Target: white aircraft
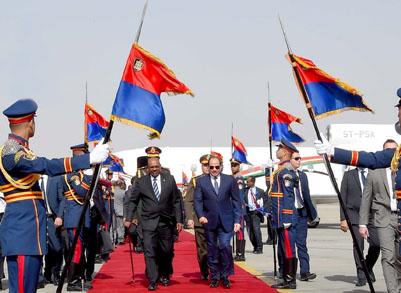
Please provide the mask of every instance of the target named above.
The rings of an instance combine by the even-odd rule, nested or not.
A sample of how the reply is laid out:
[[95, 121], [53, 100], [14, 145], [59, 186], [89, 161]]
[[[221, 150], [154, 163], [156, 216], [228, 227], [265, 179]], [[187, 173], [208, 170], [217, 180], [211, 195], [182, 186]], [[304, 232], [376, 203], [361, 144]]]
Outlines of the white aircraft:
[[[391, 138], [401, 142], [401, 136], [396, 133], [393, 125], [357, 124], [332, 124], [327, 127], [326, 131], [326, 135], [331, 143], [335, 146], [347, 149], [373, 151], [381, 150], [385, 140]], [[306, 171], [308, 177], [312, 199], [316, 204], [333, 202], [337, 201], [337, 196], [329, 178], [323, 161], [321, 157], [317, 155], [314, 147], [298, 147], [302, 160], [302, 169]], [[182, 185], [184, 177], [191, 178], [192, 176], [200, 174], [200, 170], [199, 157], [204, 154], [210, 153], [211, 147], [162, 147], [161, 162], [163, 166], [169, 168], [178, 185]], [[264, 170], [269, 157], [269, 147], [247, 147], [248, 159], [253, 165], [242, 165], [241, 173], [244, 177], [251, 176], [258, 176], [256, 184], [260, 188], [265, 189]], [[127, 174], [135, 175], [136, 170], [136, 157], [145, 155], [144, 148], [133, 149], [118, 152], [115, 154], [124, 160], [124, 169]], [[222, 154], [224, 162], [223, 172], [230, 174], [230, 169], [231, 147], [213, 147], [212, 150]], [[337, 184], [340, 186], [343, 174], [347, 167], [342, 165], [332, 164], [332, 166]], [[276, 147], [273, 147], [273, 156], [275, 156]]]

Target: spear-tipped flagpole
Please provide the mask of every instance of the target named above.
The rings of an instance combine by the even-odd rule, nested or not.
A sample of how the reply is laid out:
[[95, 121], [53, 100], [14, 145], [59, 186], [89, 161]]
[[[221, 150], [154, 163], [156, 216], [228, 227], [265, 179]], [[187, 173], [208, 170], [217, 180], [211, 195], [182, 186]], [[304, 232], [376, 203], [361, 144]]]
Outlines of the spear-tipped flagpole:
[[[268, 107], [268, 124], [269, 146], [269, 150], [270, 154], [271, 166], [269, 166], [269, 179], [270, 184], [269, 189], [269, 191], [273, 183], [273, 162], [272, 141], [272, 130], [271, 115], [270, 88], [269, 81], [267, 85], [268, 87], [268, 93], [267, 97]], [[274, 278], [276, 281], [277, 277], [277, 267], [276, 248], [276, 244], [277, 234], [276, 229], [272, 228], [273, 232], [273, 247], [272, 245], [273, 250], [274, 272]], [[268, 217], [267, 220], [268, 221], [267, 226], [270, 222], [271, 224], [270, 217]]]
[[[93, 196], [95, 189], [97, 185], [100, 173], [101, 168], [101, 164], [96, 164], [95, 167], [90, 187], [84, 198], [84, 201], [77, 228], [74, 237], [73, 242], [67, 257], [66, 262], [61, 275], [56, 292], [61, 293], [63, 286], [65, 278], [69, 269], [80, 234], [84, 223], [85, 215], [89, 205], [90, 200]], [[148, 3], [148, 0], [146, 0], [142, 13], [140, 24], [135, 39], [135, 43], [138, 43], [140, 36], [143, 23]], [[104, 144], [110, 141], [111, 133], [114, 124], [114, 120], [110, 120], [105, 136], [103, 140], [103, 144]]]
[[[339, 188], [334, 176], [330, 161], [327, 154], [323, 156], [327, 170], [333, 186], [337, 194], [338, 199], [352, 237], [353, 243], [356, 248], [357, 253], [362, 265], [363, 270], [370, 288], [370, 292], [374, 293], [375, 292], [371, 278], [367, 268], [366, 263], [361, 250], [357, 242], [355, 234], [352, 228], [352, 224], [350, 220], [343, 200], [341, 196]], [[315, 117], [311, 102], [300, 77], [300, 75], [296, 66], [296, 61], [290, 48], [287, 36], [285, 32], [283, 24], [279, 15], [279, 20], [282, 32], [284, 36], [288, 51], [288, 56], [290, 61], [297, 86], [304, 101], [315, 131], [318, 139], [322, 142], [322, 139]]]

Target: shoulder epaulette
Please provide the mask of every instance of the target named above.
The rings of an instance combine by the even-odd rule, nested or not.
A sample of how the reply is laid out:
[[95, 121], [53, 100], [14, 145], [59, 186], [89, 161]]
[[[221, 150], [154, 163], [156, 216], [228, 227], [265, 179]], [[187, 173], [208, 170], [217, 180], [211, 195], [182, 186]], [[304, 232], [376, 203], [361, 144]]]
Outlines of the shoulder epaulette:
[[1, 157], [13, 154], [15, 154], [20, 151], [23, 151], [23, 146], [14, 140], [9, 139], [9, 140], [6, 141], [2, 147], [2, 150]]

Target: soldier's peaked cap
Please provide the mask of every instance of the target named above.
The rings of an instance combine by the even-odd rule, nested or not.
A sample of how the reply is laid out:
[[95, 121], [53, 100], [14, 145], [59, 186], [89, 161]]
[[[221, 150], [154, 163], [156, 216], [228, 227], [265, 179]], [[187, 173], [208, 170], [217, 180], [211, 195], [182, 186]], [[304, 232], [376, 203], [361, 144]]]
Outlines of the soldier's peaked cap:
[[282, 146], [293, 152], [299, 152], [297, 148], [290, 142], [286, 139], [282, 138], [284, 139], [281, 139], [279, 146]]
[[160, 153], [162, 153], [161, 149], [155, 146], [151, 146], [145, 149], [145, 153], [146, 153], [148, 157], [159, 157]]
[[400, 107], [401, 105], [401, 89], [400, 87], [397, 91], [397, 95], [400, 99], [398, 103], [398, 104], [395, 105], [395, 107]]
[[2, 112], [8, 119], [11, 125], [12, 124], [17, 124], [25, 122], [29, 122], [34, 116], [37, 110], [38, 106], [34, 100], [30, 99], [20, 99], [15, 102]]
[[146, 156], [139, 156], [141, 157], [137, 157], [137, 169], [139, 169], [147, 166], [147, 161], [148, 157]]

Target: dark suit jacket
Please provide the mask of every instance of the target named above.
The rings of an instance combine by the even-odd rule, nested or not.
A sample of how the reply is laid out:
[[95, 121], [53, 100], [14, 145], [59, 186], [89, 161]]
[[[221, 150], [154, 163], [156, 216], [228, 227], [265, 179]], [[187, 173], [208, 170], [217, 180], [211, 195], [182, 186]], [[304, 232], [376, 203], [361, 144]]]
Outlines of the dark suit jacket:
[[50, 210], [51, 210], [53, 215], [56, 217], [64, 218], [63, 217], [65, 203], [65, 199], [63, 191], [63, 186], [62, 184], [63, 176], [57, 176], [51, 177], [49, 176], [47, 180], [46, 189], [47, 202], [48, 202]]
[[141, 201], [142, 205], [140, 213], [141, 215], [141, 223], [143, 229], [152, 231], [156, 229], [160, 220], [161, 221], [173, 225], [177, 223], [183, 223], [182, 212], [182, 208], [180, 196], [174, 177], [166, 172], [161, 172], [161, 184], [160, 201], [157, 201], [156, 195], [154, 193], [151, 180], [151, 176], [147, 175], [138, 179], [137, 183], [132, 188], [127, 191], [128, 193], [129, 199], [127, 211], [127, 221], [131, 221], [134, 217], [139, 201]]
[[206, 217], [208, 221], [204, 228], [213, 230], [216, 229], [219, 224], [221, 224], [225, 232], [232, 232], [233, 230], [234, 223], [240, 223], [241, 209], [241, 205], [239, 191], [236, 179], [232, 176], [221, 174], [220, 181], [219, 192], [217, 195], [212, 185], [210, 175], [199, 178], [195, 190], [195, 210], [198, 218]]
[[[356, 167], [355, 169], [345, 172], [341, 184], [341, 196], [343, 200], [347, 210], [350, 220], [353, 225], [359, 225], [359, 211], [361, 203], [362, 193], [359, 177], [358, 170]], [[342, 210], [340, 208], [340, 220], [346, 220]]]
[[308, 179], [306, 174], [302, 171], [298, 171], [299, 175], [299, 178], [301, 186], [303, 199], [308, 218], [312, 221], [317, 219], [318, 215], [316, 210], [312, 202], [310, 194]]

